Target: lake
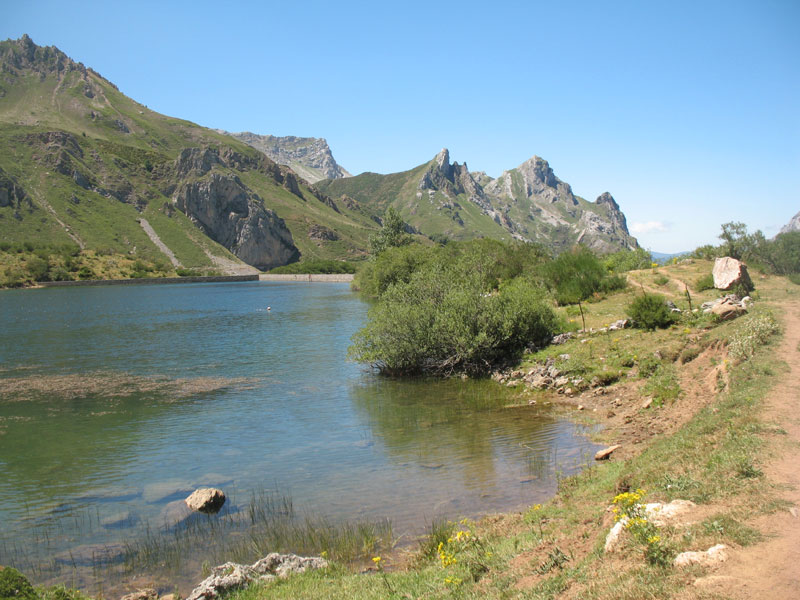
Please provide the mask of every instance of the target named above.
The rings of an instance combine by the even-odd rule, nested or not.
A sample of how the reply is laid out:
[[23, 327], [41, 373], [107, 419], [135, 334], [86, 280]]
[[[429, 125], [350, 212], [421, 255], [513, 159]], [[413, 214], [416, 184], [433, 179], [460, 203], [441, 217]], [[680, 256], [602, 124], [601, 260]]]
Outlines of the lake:
[[[112, 562], [138, 540], [168, 539], [181, 519], [180, 502], [196, 487], [215, 485], [229, 494], [227, 514], [241, 514], [257, 498], [290, 498], [291, 512], [335, 523], [390, 520], [394, 537], [411, 541], [430, 521], [513, 509], [543, 501], [553, 494], [559, 477], [581, 469], [595, 449], [579, 426], [553, 416], [543, 407], [511, 406], [510, 392], [490, 381], [399, 381], [381, 377], [346, 358], [350, 337], [365, 322], [368, 306], [350, 291], [347, 283], [233, 283], [56, 288], [0, 291], [0, 564], [17, 566], [37, 582], [61, 581], [96, 590], [112, 572], [97, 566], [106, 547]], [[149, 573], [155, 584], [201, 580], [200, 565], [218, 555], [185, 559], [169, 574]]]

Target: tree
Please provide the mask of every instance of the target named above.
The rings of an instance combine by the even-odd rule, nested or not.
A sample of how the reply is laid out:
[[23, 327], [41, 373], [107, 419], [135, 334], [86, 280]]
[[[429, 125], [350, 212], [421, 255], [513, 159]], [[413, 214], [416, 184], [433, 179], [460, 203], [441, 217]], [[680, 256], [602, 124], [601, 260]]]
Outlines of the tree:
[[729, 222], [721, 225], [722, 231], [719, 237], [723, 242], [722, 246], [723, 256], [729, 256], [736, 259], [741, 260], [751, 247], [753, 243], [753, 238], [747, 234], [747, 226], [741, 222]]
[[605, 268], [594, 254], [584, 246], [569, 252], [565, 252], [549, 263], [544, 266], [545, 281], [553, 292], [556, 300], [560, 305], [573, 304], [578, 304], [584, 331], [586, 327], [582, 302], [598, 292], [624, 287], [625, 279], [621, 276], [609, 275]]
[[406, 232], [407, 225], [403, 220], [398, 211], [392, 207], [389, 207], [384, 216], [381, 230], [369, 237], [369, 248], [371, 256], [373, 259], [388, 248], [402, 246], [410, 243], [412, 238]]

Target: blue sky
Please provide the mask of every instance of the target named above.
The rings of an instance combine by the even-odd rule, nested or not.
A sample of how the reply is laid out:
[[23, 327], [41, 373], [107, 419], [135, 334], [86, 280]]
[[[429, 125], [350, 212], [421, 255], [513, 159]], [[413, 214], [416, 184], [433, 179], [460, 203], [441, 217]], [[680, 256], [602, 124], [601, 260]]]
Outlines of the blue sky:
[[800, 1], [585, 2], [273, 2], [61, 2], [0, 0], [0, 38], [17, 38], [27, 32], [38, 45], [54, 45], [116, 83], [123, 92], [155, 110], [210, 127], [267, 134], [326, 137], [338, 162], [353, 173], [402, 171], [423, 163], [447, 146], [453, 159], [495, 176], [536, 154], [548, 160], [558, 177], [570, 183], [576, 193], [592, 201], [605, 190], [612, 193], [627, 216], [629, 227], [645, 248], [671, 253], [715, 242], [722, 222], [737, 220], [772, 237], [800, 208]]

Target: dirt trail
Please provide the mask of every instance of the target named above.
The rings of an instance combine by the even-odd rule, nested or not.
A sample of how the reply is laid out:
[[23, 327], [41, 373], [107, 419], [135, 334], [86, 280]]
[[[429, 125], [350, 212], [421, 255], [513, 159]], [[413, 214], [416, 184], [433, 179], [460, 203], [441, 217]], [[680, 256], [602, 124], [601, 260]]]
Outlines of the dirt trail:
[[792, 510], [783, 510], [757, 519], [753, 524], [766, 535], [766, 540], [753, 546], [732, 550], [730, 559], [721, 569], [701, 583], [703, 588], [729, 598], [742, 599], [800, 598], [800, 495], [800, 374], [800, 299], [785, 303], [785, 334], [777, 358], [786, 362], [790, 369], [768, 395], [763, 420], [768, 423], [775, 423], [786, 431], [788, 440], [777, 457], [764, 468], [768, 480], [776, 486], [775, 495], [793, 504]]
[[181, 268], [183, 265], [176, 257], [172, 250], [167, 247], [163, 242], [149, 223], [145, 218], [139, 218], [138, 220], [142, 228], [151, 240], [170, 261], [175, 268]]

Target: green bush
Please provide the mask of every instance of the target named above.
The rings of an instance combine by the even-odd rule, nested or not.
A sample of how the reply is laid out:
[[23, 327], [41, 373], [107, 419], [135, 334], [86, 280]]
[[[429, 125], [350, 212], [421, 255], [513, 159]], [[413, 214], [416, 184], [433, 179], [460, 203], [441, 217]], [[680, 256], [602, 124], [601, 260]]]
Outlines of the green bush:
[[486, 290], [480, 273], [459, 268], [463, 264], [449, 265], [433, 264], [414, 273], [408, 282], [391, 285], [382, 296], [381, 301], [370, 310], [368, 324], [355, 335], [349, 353], [352, 359], [371, 364], [385, 374], [396, 375], [427, 373], [447, 376], [454, 372], [482, 373], [505, 361], [518, 358], [529, 344], [545, 344], [557, 328], [558, 319], [538, 290], [519, 277], [493, 291]]
[[623, 288], [627, 285], [624, 276], [610, 274], [591, 251], [584, 247], [578, 247], [572, 251], [563, 253], [552, 261], [543, 265], [541, 271], [546, 285], [552, 291], [557, 302], [562, 305], [577, 304], [579, 308], [585, 330], [585, 322], [583, 315], [582, 302], [597, 294]]
[[356, 272], [356, 265], [349, 262], [337, 260], [309, 260], [298, 262], [271, 269], [269, 273], [278, 274], [352, 274]]
[[38, 597], [33, 587], [26, 577], [16, 569], [8, 567], [0, 567], [0, 600], [38, 600]]
[[654, 283], [659, 286], [663, 286], [667, 284], [669, 282], [669, 278], [666, 276], [660, 273], [656, 273], [653, 278], [654, 279]]
[[702, 276], [695, 281], [694, 286], [695, 291], [700, 292], [714, 288], [713, 274], [709, 273]]
[[623, 250], [607, 255], [603, 259], [603, 264], [609, 272], [620, 273], [632, 270], [650, 268], [652, 261], [650, 253], [641, 247], [635, 250]]
[[49, 269], [48, 261], [38, 257], [39, 256], [33, 256], [26, 261], [26, 267], [34, 281], [48, 281], [50, 278], [48, 273]]
[[644, 294], [636, 297], [632, 303], [627, 307], [626, 312], [634, 321], [636, 327], [648, 330], [652, 330], [659, 328], [667, 327], [675, 321], [674, 315], [667, 306], [663, 296], [655, 294], [648, 294]]

